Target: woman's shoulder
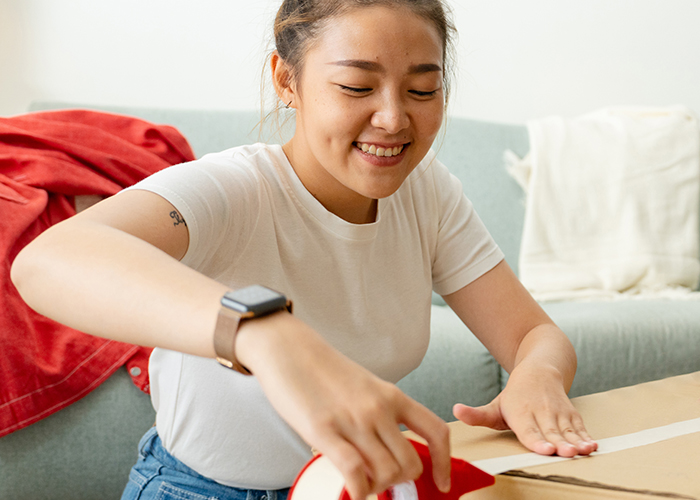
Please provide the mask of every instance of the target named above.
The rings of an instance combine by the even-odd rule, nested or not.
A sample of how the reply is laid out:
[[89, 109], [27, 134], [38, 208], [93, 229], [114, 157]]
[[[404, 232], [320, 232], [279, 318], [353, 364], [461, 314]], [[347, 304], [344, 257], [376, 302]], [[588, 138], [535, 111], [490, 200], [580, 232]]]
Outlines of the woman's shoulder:
[[196, 160], [169, 167], [154, 174], [134, 185], [131, 189], [143, 189], [152, 191], [163, 196], [167, 199], [188, 201], [195, 205], [195, 199], [205, 198], [209, 204], [220, 198], [222, 202], [235, 198], [251, 199], [259, 196], [264, 190], [261, 186], [273, 183], [276, 176], [276, 165], [284, 154], [280, 145], [269, 145], [261, 143], [234, 147], [223, 151], [207, 154]]
[[172, 182], [193, 187], [212, 184], [258, 184], [277, 176], [277, 166], [284, 159], [284, 154], [280, 145], [258, 143], [233, 147], [219, 152], [208, 153], [198, 159], [168, 168], [152, 176], [147, 183]]
[[210, 164], [217, 165], [224, 165], [233, 168], [237, 167], [243, 168], [272, 166], [280, 161], [285, 156], [281, 146], [277, 144], [255, 143], [254, 144], [242, 145], [237, 146], [218, 152], [205, 154], [201, 159], [191, 162], [202, 165]]

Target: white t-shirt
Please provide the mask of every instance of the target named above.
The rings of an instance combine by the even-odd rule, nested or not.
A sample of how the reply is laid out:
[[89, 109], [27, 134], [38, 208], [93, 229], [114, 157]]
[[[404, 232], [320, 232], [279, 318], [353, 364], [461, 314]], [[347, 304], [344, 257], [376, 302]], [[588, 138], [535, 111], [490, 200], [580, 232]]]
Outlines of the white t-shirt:
[[[256, 144], [228, 150], [161, 171], [132, 187], [156, 192], [173, 204], [188, 224], [190, 245], [181, 262], [235, 289], [257, 283], [279, 291], [294, 301], [294, 314], [317, 330], [335, 348], [385, 380], [396, 382], [420, 365], [429, 343], [431, 290], [443, 295], [455, 292], [495, 266], [504, 257], [463, 194], [460, 182], [430, 152], [394, 194], [378, 201], [377, 221], [367, 224], [351, 224], [327, 211], [303, 186], [279, 145]], [[155, 348], [150, 363], [152, 401], [157, 412], [157, 429], [166, 449], [177, 458], [201, 474], [226, 485], [258, 489], [288, 488], [311, 454], [309, 446], [276, 414], [255, 379], [221, 367], [217, 361]]]

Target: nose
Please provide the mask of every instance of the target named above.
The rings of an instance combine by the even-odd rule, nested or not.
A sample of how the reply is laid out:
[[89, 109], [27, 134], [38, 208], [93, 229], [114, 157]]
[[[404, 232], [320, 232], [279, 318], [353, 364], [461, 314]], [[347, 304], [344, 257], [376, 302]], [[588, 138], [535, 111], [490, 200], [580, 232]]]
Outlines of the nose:
[[372, 116], [371, 121], [372, 126], [385, 130], [388, 134], [396, 134], [409, 127], [410, 121], [405, 104], [399, 95], [387, 95], [382, 98]]

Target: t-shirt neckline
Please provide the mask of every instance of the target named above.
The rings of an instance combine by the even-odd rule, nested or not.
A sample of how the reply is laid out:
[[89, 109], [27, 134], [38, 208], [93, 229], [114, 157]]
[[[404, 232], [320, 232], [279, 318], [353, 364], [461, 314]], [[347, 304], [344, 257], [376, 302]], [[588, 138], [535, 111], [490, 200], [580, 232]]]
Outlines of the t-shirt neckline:
[[270, 145], [271, 152], [275, 155], [279, 174], [290, 195], [302, 209], [306, 211], [323, 226], [330, 231], [346, 238], [360, 240], [372, 239], [376, 236], [385, 208], [392, 196], [378, 200], [376, 220], [370, 223], [357, 224], [346, 221], [328, 210], [308, 191], [299, 178], [283, 150], [281, 144]]

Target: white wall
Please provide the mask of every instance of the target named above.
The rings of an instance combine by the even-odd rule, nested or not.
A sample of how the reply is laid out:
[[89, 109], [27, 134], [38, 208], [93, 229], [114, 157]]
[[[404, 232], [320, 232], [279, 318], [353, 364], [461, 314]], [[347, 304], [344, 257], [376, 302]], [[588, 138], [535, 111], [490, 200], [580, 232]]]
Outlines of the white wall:
[[[0, 0], [0, 116], [21, 113], [32, 99], [51, 99], [75, 102], [184, 108], [257, 109], [260, 101], [260, 75], [270, 23], [280, 0], [6, 0]], [[459, 32], [459, 74], [451, 110], [454, 115], [516, 123], [548, 114], [574, 115], [610, 105], [661, 105], [683, 103], [700, 114], [700, 1], [686, 0], [451, 0]]]
[[457, 114], [510, 122], [519, 122], [549, 114], [574, 115], [610, 105], [664, 105], [682, 103], [700, 114], [700, 3], [696, 0], [460, 0], [455, 5], [455, 12], [461, 35], [461, 77]]

